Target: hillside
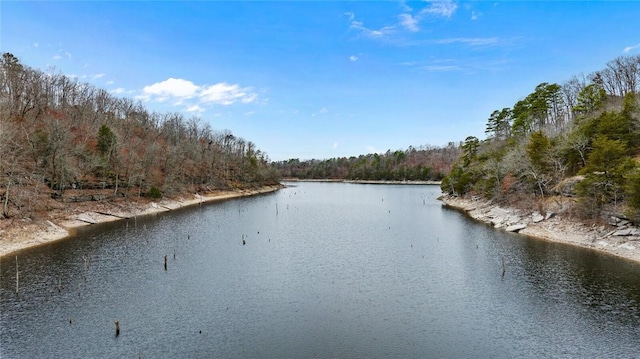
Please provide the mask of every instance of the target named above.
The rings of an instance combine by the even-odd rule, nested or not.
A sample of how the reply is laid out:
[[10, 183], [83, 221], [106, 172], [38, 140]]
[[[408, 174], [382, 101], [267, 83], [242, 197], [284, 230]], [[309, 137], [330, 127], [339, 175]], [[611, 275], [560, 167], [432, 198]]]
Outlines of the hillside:
[[640, 109], [638, 98], [640, 79], [640, 55], [617, 58], [607, 63], [605, 69], [586, 75], [576, 75], [562, 85], [542, 83], [531, 93], [512, 106], [494, 111], [489, 117], [486, 128], [487, 138], [482, 140], [472, 136], [467, 137], [462, 146], [462, 154], [442, 183], [443, 192], [456, 196], [473, 196], [491, 200], [497, 204], [543, 212], [562, 212], [581, 220], [601, 222], [614, 216], [638, 223], [640, 215]]
[[185, 118], [181, 113], [160, 113], [149, 111], [139, 102], [126, 98], [118, 98], [106, 91], [61, 74], [44, 72], [24, 65], [12, 54], [4, 53], [0, 62], [0, 219], [46, 218], [52, 210], [63, 210], [78, 203], [125, 203], [200, 193], [204, 194], [224, 190], [253, 188], [277, 183], [277, 175], [269, 165], [268, 157], [251, 142], [235, 136], [230, 131], [217, 131], [197, 118]]
[[335, 158], [320, 160], [315, 159], [303, 161], [295, 159], [273, 163], [281, 178], [318, 179], [326, 179], [392, 181], [439, 181], [450, 171], [453, 164], [460, 154], [460, 147], [452, 142], [447, 147], [421, 146], [417, 148], [411, 146], [405, 150], [388, 151], [381, 154], [376, 153], [358, 156]]

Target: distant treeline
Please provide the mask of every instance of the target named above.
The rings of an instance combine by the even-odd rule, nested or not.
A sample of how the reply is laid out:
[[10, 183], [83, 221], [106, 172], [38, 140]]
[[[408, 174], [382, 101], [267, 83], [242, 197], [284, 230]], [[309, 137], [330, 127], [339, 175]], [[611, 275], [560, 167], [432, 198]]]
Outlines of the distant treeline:
[[158, 197], [162, 195], [261, 185], [277, 182], [277, 176], [266, 155], [251, 142], [235, 136], [230, 131], [215, 131], [197, 118], [185, 118], [182, 114], [150, 112], [139, 103], [130, 99], [114, 97], [109, 92], [60, 74], [43, 72], [24, 65], [11, 53], [4, 53], [0, 62], [0, 217], [29, 216], [35, 211], [47, 209], [47, 198], [64, 196], [65, 191], [83, 189], [109, 189], [113, 196], [145, 196]]
[[286, 178], [315, 179], [381, 180], [395, 180], [399, 181], [410, 180], [440, 180], [450, 171], [453, 164], [460, 154], [460, 146], [452, 143], [445, 147], [424, 146], [419, 148], [410, 147], [406, 150], [388, 151], [382, 154], [377, 153], [350, 157], [335, 158], [324, 160], [311, 160], [301, 161], [297, 158], [273, 163], [281, 177]]
[[[487, 139], [481, 140], [472, 136], [467, 137], [462, 146], [462, 154], [442, 183], [443, 192], [458, 195], [473, 194], [500, 202], [529, 203], [542, 208], [552, 200], [558, 205], [571, 206], [576, 214], [588, 218], [599, 218], [605, 214], [626, 215], [637, 222], [640, 218], [640, 108], [638, 100], [640, 85], [640, 55], [619, 57], [606, 64], [606, 68], [587, 75], [574, 76], [563, 84], [540, 83], [531, 93], [510, 107], [494, 111], [488, 118], [486, 129]], [[568, 195], [572, 200], [564, 200]]]

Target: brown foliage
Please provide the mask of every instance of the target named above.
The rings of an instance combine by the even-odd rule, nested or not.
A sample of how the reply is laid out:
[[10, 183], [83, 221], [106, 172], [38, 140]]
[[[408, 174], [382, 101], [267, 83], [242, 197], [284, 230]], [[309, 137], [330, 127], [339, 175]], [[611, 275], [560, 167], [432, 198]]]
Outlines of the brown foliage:
[[[154, 186], [166, 194], [178, 193], [190, 189], [196, 184], [215, 188], [275, 183], [277, 179], [274, 171], [270, 170], [266, 156], [252, 144], [227, 132], [215, 133], [206, 125], [201, 125], [198, 118], [186, 119], [179, 113], [161, 114], [148, 112], [140, 103], [114, 97], [107, 92], [59, 74], [44, 74], [21, 64], [11, 54], [5, 54], [0, 62], [0, 191], [1, 215], [5, 217], [27, 216], [44, 209], [39, 203], [47, 203], [50, 197], [64, 198], [67, 191], [101, 189], [113, 193], [105, 198], [145, 194]], [[99, 142], [99, 129], [106, 126], [109, 134], [106, 141]], [[248, 162], [256, 166], [245, 166]]]

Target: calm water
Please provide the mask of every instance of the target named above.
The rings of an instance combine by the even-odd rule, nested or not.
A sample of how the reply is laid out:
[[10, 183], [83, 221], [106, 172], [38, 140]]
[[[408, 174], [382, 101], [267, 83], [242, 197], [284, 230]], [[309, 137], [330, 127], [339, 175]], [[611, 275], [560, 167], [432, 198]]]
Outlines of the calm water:
[[[273, 194], [192, 208], [141, 220], [116, 223], [82, 230], [74, 239], [19, 253], [20, 293], [15, 295], [15, 256], [4, 257], [1, 264], [0, 358], [329, 358], [393, 358], [640, 357], [640, 265], [577, 248], [535, 240], [496, 231], [441, 206], [438, 186], [410, 186], [300, 183]], [[114, 320], [120, 321], [121, 333], [116, 338]]]

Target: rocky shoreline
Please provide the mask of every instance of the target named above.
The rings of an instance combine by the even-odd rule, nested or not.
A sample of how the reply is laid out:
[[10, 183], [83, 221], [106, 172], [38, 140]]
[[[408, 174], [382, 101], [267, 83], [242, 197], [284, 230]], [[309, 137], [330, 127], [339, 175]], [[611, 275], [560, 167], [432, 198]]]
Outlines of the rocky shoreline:
[[74, 234], [74, 229], [79, 227], [155, 214], [195, 205], [273, 192], [283, 188], [282, 184], [251, 189], [224, 191], [217, 191], [203, 195], [197, 194], [170, 199], [163, 199], [146, 203], [140, 202], [113, 203], [105, 202], [94, 202], [89, 206], [71, 206], [66, 214], [62, 215], [49, 214], [48, 218], [37, 220], [25, 219], [1, 220], [12, 222], [4, 224], [0, 229], [0, 258], [20, 250], [41, 245], [70, 237]]
[[587, 225], [570, 218], [564, 213], [545, 212], [541, 213], [534, 211], [530, 212], [514, 208], [507, 208], [498, 206], [489, 201], [478, 198], [461, 198], [453, 196], [444, 195], [439, 198], [446, 206], [463, 211], [473, 219], [492, 225], [496, 228], [554, 242], [571, 244], [596, 250], [640, 263], [640, 229], [634, 226], [623, 218], [612, 217], [606, 225]]

